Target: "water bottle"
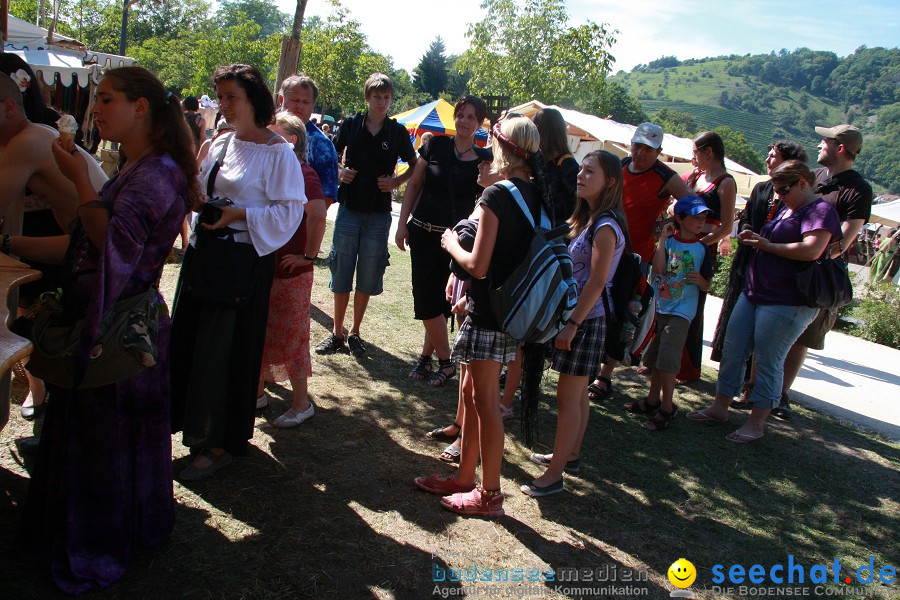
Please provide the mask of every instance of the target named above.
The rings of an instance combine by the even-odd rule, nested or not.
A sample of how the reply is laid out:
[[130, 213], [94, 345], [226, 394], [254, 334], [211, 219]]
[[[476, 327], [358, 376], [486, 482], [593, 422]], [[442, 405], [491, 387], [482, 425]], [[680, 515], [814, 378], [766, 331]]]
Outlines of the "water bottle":
[[636, 333], [636, 325], [639, 321], [638, 316], [642, 307], [639, 295], [635, 295], [628, 305], [628, 315], [621, 328], [620, 340], [626, 345], [631, 344], [634, 340]]

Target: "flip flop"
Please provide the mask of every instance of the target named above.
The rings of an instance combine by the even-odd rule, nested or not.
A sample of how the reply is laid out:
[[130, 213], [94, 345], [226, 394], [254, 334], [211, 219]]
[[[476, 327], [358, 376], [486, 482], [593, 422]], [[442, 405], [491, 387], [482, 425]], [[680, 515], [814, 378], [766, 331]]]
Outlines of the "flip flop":
[[746, 434], [742, 434], [735, 431], [725, 436], [725, 439], [732, 442], [746, 444], [760, 439], [765, 436], [762, 434], [758, 436], [753, 436]]
[[461, 452], [461, 448], [450, 443], [443, 451], [439, 456], [439, 460], [449, 463], [459, 462]]
[[704, 412], [698, 410], [687, 413], [686, 418], [691, 421], [700, 422], [709, 421], [721, 423], [725, 423], [729, 420], [727, 417], [723, 419], [721, 418], [713, 417], [704, 413]]

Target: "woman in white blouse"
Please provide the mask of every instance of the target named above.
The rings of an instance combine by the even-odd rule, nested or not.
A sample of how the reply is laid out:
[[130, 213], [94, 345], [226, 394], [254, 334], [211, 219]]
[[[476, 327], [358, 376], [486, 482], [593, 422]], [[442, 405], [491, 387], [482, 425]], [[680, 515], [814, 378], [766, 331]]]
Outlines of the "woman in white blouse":
[[[205, 191], [210, 177], [215, 177], [211, 197], [228, 199], [234, 204], [221, 207], [221, 215], [197, 225], [182, 267], [174, 305], [172, 341], [173, 431], [183, 431], [183, 443], [190, 448], [194, 460], [179, 474], [182, 480], [203, 480], [231, 462], [233, 455], [243, 455], [253, 432], [256, 398], [256, 383], [261, 363], [269, 296], [274, 269], [273, 252], [289, 241], [302, 220], [305, 199], [302, 171], [290, 144], [266, 128], [276, 115], [274, 101], [259, 70], [249, 65], [233, 65], [217, 69], [212, 78], [223, 115], [236, 133], [219, 137], [211, 146], [198, 175]], [[206, 235], [253, 247], [253, 278], [246, 302], [235, 305], [211, 296], [209, 288], [196, 284], [210, 273], [222, 278], [248, 279], [237, 264], [223, 264], [204, 254]]]

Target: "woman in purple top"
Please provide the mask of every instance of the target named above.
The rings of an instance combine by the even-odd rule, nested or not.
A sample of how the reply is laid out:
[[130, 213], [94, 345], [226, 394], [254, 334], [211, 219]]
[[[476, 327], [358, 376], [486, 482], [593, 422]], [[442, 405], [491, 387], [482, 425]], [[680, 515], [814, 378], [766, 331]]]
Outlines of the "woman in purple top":
[[[168, 347], [170, 323], [162, 296], [157, 297], [163, 310], [159, 320], [157, 364], [130, 378], [99, 388], [76, 390], [53, 387], [41, 437], [39, 451], [27, 499], [20, 541], [37, 559], [49, 559], [53, 579], [61, 590], [74, 595], [105, 588], [119, 579], [139, 546], [160, 544], [174, 528], [174, 505], [171, 458], [169, 359]], [[118, 142], [125, 159], [118, 174], [97, 195], [90, 183], [86, 164], [79, 153], [70, 154], [56, 141], [51, 149], [62, 172], [77, 185], [80, 206], [72, 235], [47, 238], [14, 237], [9, 240], [13, 254], [64, 266], [63, 299], [66, 309], [83, 316], [88, 349], [103, 317], [119, 299], [131, 297], [156, 287], [166, 259], [191, 202], [199, 196], [192, 140], [177, 98], [173, 97], [149, 71], [135, 66], [111, 70], [100, 82], [93, 111], [102, 139]]]
[[727, 422], [730, 402], [740, 391], [747, 357], [754, 351], [757, 375], [749, 400], [753, 407], [749, 418], [743, 426], [725, 437], [731, 441], [744, 443], [760, 439], [764, 434], [765, 419], [780, 402], [784, 359], [789, 349], [817, 314], [818, 309], [808, 307], [797, 285], [797, 273], [810, 262], [819, 258], [831, 242], [841, 239], [840, 219], [834, 207], [813, 192], [814, 174], [799, 160], [789, 160], [778, 166], [770, 175], [774, 190], [784, 205], [772, 221], [763, 226], [759, 234], [749, 230], [740, 233], [740, 243], [757, 250], [751, 261], [745, 286], [729, 320], [723, 349], [715, 400], [708, 408], [687, 414], [690, 420]]

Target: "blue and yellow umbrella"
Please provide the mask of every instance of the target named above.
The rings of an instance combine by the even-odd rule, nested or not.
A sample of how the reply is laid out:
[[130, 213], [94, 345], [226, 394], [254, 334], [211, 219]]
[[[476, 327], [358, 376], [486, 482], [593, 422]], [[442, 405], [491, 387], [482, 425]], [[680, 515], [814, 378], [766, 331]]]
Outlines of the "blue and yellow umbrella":
[[[419, 147], [421, 135], [427, 131], [431, 132], [437, 135], [455, 135], [455, 126], [453, 116], [454, 107], [443, 98], [398, 114], [393, 117], [395, 119], [409, 130], [415, 148]], [[479, 128], [475, 135], [476, 145], [484, 147], [488, 139], [488, 131]]]

